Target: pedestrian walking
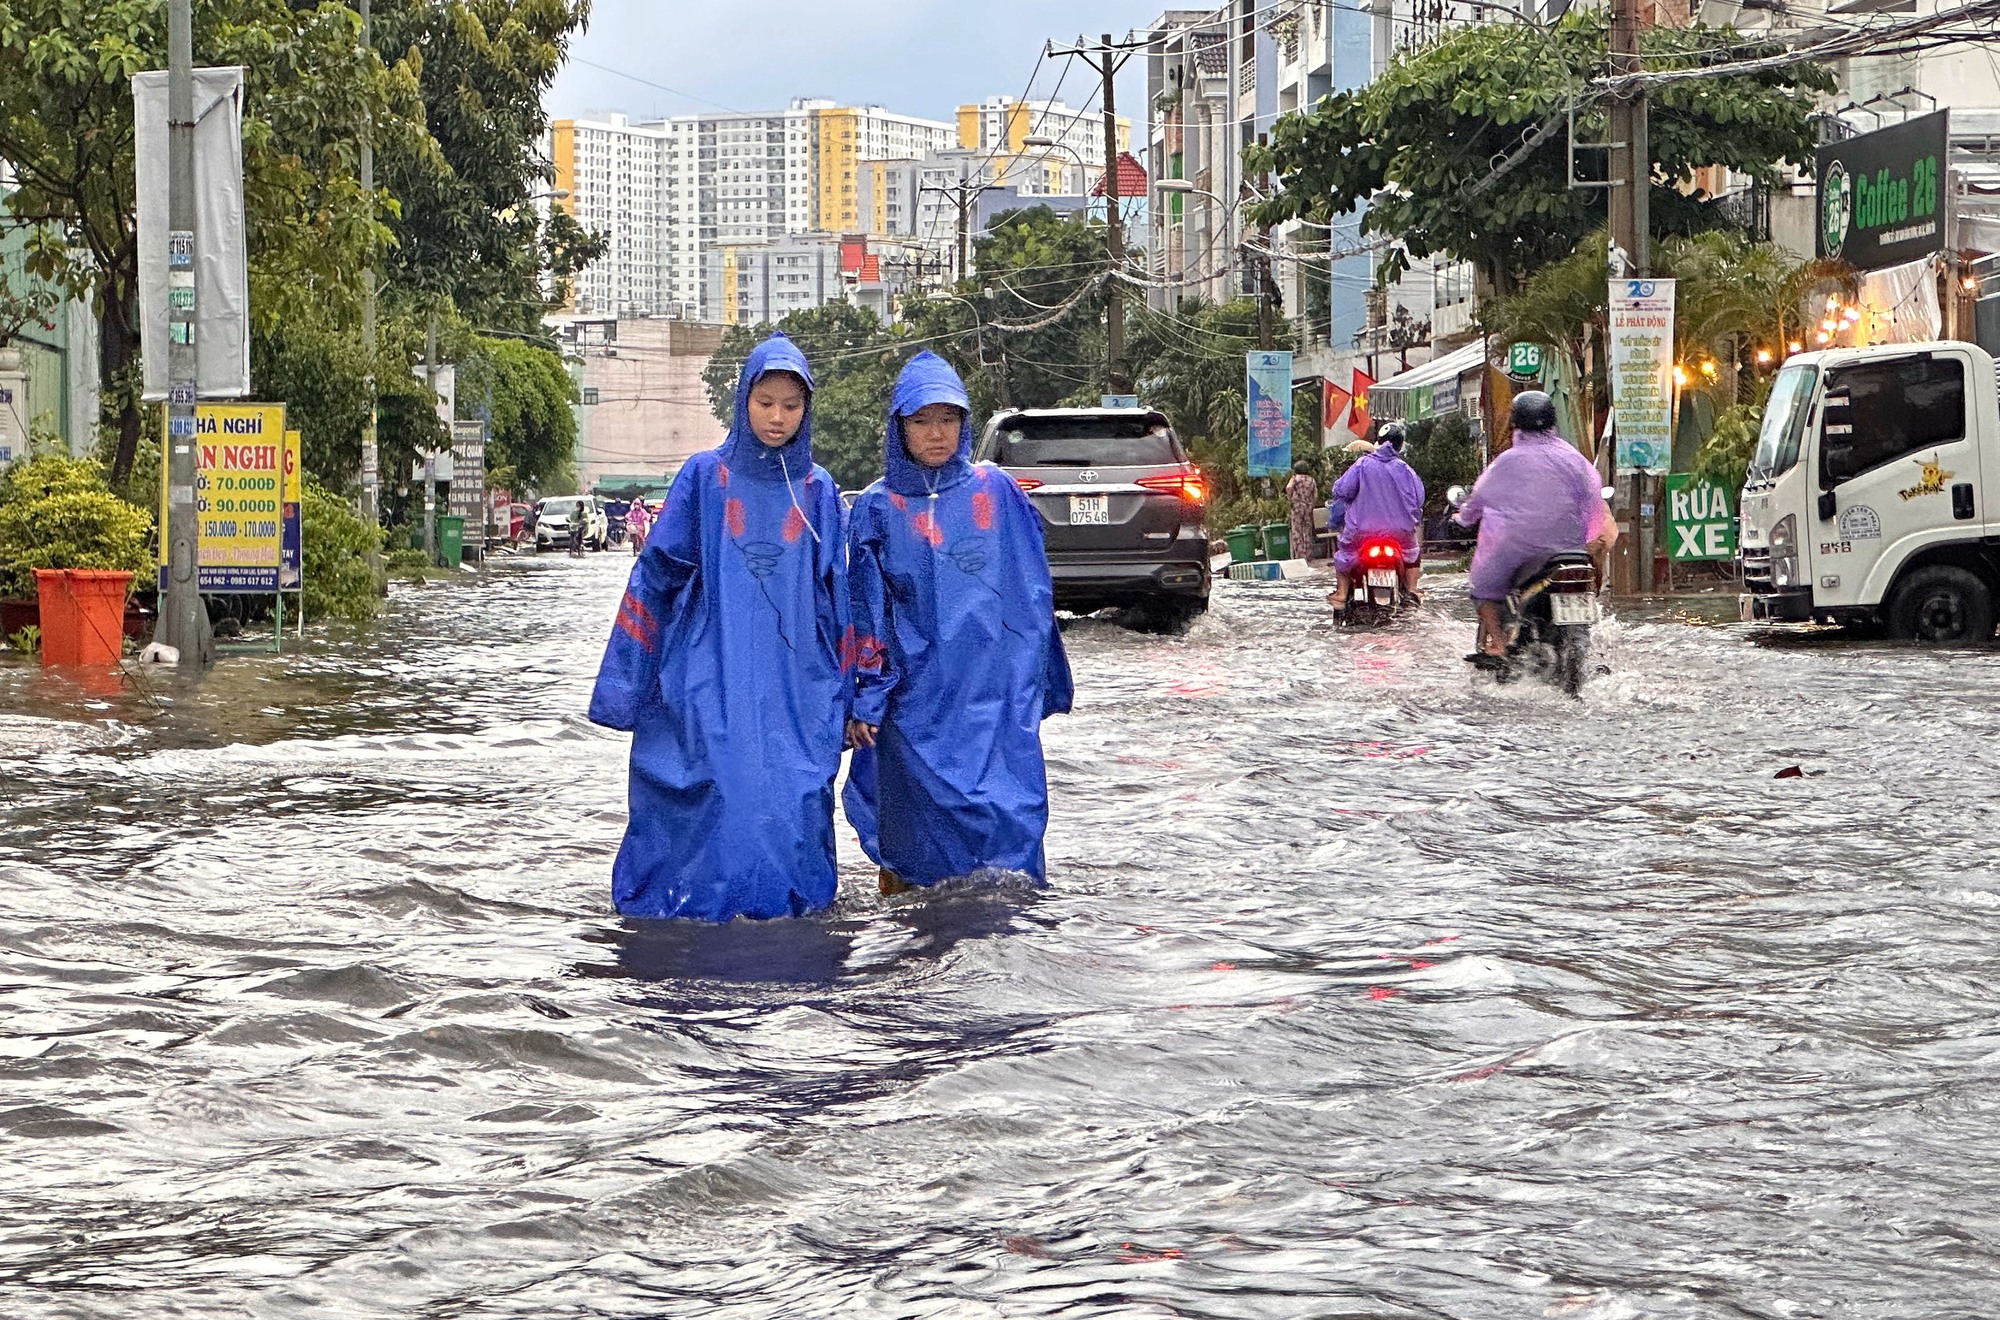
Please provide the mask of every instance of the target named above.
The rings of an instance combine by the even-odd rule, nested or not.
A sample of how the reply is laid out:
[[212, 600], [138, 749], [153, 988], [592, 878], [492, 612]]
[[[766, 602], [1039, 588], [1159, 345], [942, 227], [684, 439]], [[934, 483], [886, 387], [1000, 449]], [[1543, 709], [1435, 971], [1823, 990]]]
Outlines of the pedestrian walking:
[[1318, 486], [1305, 463], [1297, 463], [1283, 490], [1289, 507], [1291, 545], [1295, 556], [1311, 560], [1316, 549], [1313, 517], [1318, 501]]
[[585, 557], [585, 542], [588, 535], [590, 522], [590, 507], [586, 501], [579, 500], [570, 518], [568, 530], [568, 553], [573, 557]]
[[1058, 629], [1039, 516], [1010, 476], [991, 464], [972, 465], [970, 406], [962, 381], [944, 360], [926, 351], [911, 359], [895, 385], [885, 433], [885, 475], [857, 498], [848, 535], [854, 693], [848, 740], [856, 747], [842, 801], [887, 894], [994, 869], [1044, 880], [1048, 798], [1040, 732], [1042, 720], [1071, 706], [1072, 679]]
[[614, 901], [625, 915], [727, 920], [804, 914], [830, 905], [837, 887], [831, 805], [843, 742], [846, 684], [840, 663], [848, 612], [843, 507], [833, 480], [812, 460], [812, 378], [802, 352], [781, 334], [754, 348], [740, 373], [729, 436], [719, 448], [694, 455], [679, 472], [629, 579], [588, 709], [595, 723], [632, 732], [628, 827], [611, 875]]

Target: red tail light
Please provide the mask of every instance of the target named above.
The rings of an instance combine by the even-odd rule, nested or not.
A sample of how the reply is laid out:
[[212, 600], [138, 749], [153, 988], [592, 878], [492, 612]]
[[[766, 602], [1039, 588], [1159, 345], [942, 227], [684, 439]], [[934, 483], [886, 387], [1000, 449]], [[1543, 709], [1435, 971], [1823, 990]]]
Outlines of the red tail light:
[[1034, 490], [1045, 484], [1039, 479], [1020, 477], [1015, 479], [1019, 488], [1025, 492]]
[[1365, 564], [1384, 567], [1398, 565], [1402, 557], [1402, 548], [1397, 541], [1383, 539], [1372, 539], [1362, 543], [1359, 552], [1359, 557]]
[[1204, 478], [1198, 469], [1188, 467], [1169, 474], [1140, 478], [1135, 484], [1147, 489], [1176, 495], [1191, 504], [1204, 504], [1206, 500], [1206, 486]]

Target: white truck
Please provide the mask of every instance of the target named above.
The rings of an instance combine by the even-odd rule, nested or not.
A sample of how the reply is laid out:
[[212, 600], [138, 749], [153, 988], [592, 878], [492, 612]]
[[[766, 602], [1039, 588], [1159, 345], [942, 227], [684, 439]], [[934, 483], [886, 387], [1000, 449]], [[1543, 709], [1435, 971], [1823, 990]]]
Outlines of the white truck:
[[1942, 645], [1977, 645], [1992, 638], [2000, 592], [2000, 397], [1993, 356], [1970, 342], [1936, 341], [1809, 352], [1789, 358], [1775, 379], [1741, 497], [1739, 553], [1747, 593], [1739, 601], [1742, 619], [1880, 626], [1893, 637]]

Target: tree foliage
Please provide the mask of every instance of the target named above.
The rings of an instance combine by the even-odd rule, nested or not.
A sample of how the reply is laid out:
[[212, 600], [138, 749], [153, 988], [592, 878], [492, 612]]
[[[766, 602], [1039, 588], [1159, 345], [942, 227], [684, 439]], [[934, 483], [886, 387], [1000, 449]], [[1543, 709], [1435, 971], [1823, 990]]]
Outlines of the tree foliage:
[[[125, 477], [136, 453], [140, 426], [135, 384], [138, 251], [135, 210], [133, 73], [165, 67], [167, 12], [156, 0], [7, 0], [0, 4], [0, 154], [13, 166], [20, 184], [4, 203], [12, 217], [33, 227], [28, 273], [92, 301], [100, 316], [105, 403], [120, 425], [112, 476]], [[216, 65], [241, 64], [249, 70], [243, 135], [245, 199], [254, 314], [268, 327], [307, 304], [351, 300], [359, 259], [376, 236], [356, 175], [355, 149], [365, 117], [373, 115], [379, 140], [403, 143], [411, 154], [423, 155], [422, 109], [411, 72], [357, 57], [357, 19], [345, 5], [274, 0], [214, 0], [196, 7], [194, 37], [198, 61]]]
[[[1854, 275], [1844, 264], [1800, 259], [1776, 244], [1756, 242], [1735, 231], [1717, 230], [1663, 241], [1655, 255], [1654, 274], [1676, 279], [1675, 353], [1684, 364], [1712, 363], [1718, 367], [1713, 380], [1697, 380], [1694, 388], [1710, 392], [1719, 411], [1760, 398], [1774, 370], [1811, 320], [1810, 301], [1832, 287], [1853, 293]], [[1567, 357], [1581, 386], [1582, 431], [1590, 432], [1600, 409], [1608, 403], [1606, 368], [1607, 298], [1603, 230], [1585, 236], [1573, 252], [1544, 266], [1523, 282], [1517, 291], [1494, 302], [1486, 319], [1488, 330], [1502, 341], [1522, 340], [1551, 345]]]
[[[244, 179], [253, 330], [252, 369], [260, 396], [285, 400], [305, 437], [307, 469], [338, 487], [356, 474], [371, 367], [380, 387], [382, 470], [393, 474], [439, 435], [428, 393], [407, 366], [430, 315], [505, 329], [531, 326], [546, 308], [541, 273], [550, 272], [556, 291], [604, 246], [560, 211], [542, 226], [531, 203], [551, 172], [540, 147], [547, 120], [541, 99], [589, 9], [588, 0], [376, 0], [374, 51], [360, 52], [357, 11], [339, 0], [206, 0], [195, 6], [194, 52], [200, 64], [245, 66]], [[21, 182], [5, 203], [12, 217], [33, 227], [27, 274], [92, 300], [101, 320], [104, 400], [118, 431], [111, 458], [115, 485], [128, 478], [141, 447], [142, 421], [137, 399], [137, 250], [131, 74], [166, 66], [166, 6], [158, 0], [0, 0], [0, 151]], [[360, 347], [361, 271], [373, 260], [383, 272], [380, 354], [371, 364]], [[370, 124], [380, 170], [375, 199], [359, 187], [359, 145]]]
[[36, 594], [35, 568], [115, 569], [141, 575], [150, 567], [149, 547], [152, 519], [147, 512], [113, 495], [95, 463], [63, 456], [44, 455], [17, 462], [0, 474], [0, 597], [31, 598]]
[[539, 278], [546, 267], [560, 285], [605, 249], [602, 236], [584, 233], [560, 207], [551, 210], [548, 225], [539, 222], [533, 203], [553, 175], [540, 147], [549, 123], [543, 100], [574, 36], [588, 21], [590, 0], [377, 0], [373, 13], [375, 50], [415, 74], [435, 151], [394, 150], [383, 153], [381, 179], [401, 204], [389, 224], [396, 240], [388, 255], [390, 285], [418, 304], [450, 303], [478, 326], [530, 331], [546, 308]]
[[726, 425], [733, 424], [737, 381], [749, 351], [775, 330], [792, 337], [814, 372], [816, 386], [812, 402], [813, 449], [816, 461], [825, 466], [844, 490], [864, 487], [883, 474], [882, 449], [886, 411], [896, 375], [914, 350], [903, 343], [906, 328], [886, 328], [872, 312], [849, 303], [834, 303], [790, 314], [775, 325], [732, 326], [704, 370], [704, 381], [715, 416]]
[[[1268, 150], [1251, 149], [1249, 167], [1276, 171], [1282, 191], [1252, 213], [1266, 222], [1301, 217], [1323, 222], [1366, 208], [1362, 233], [1394, 237], [1411, 256], [1443, 255], [1476, 263], [1500, 289], [1573, 250], [1585, 234], [1603, 222], [1605, 189], [1569, 188], [1563, 111], [1578, 101], [1578, 141], [1603, 142], [1608, 134], [1604, 99], [1588, 99], [1588, 83], [1608, 68], [1608, 13], [1574, 10], [1554, 25], [1480, 24], [1456, 29], [1430, 45], [1403, 54], [1367, 86], [1325, 98], [1312, 110], [1279, 118]], [[1650, 92], [1651, 214], [1658, 233], [1687, 233], [1713, 224], [1712, 205], [1685, 196], [1671, 185], [1702, 166], [1725, 165], [1772, 184], [1780, 161], [1809, 162], [1817, 140], [1810, 121], [1815, 94], [1833, 91], [1831, 74], [1809, 62], [1763, 73], [1717, 76], [1661, 85]], [[1640, 41], [1648, 69], [1695, 67], [1772, 55], [1782, 48], [1727, 29], [1696, 26], [1645, 28]], [[1491, 180], [1496, 161], [1517, 151], [1531, 131], [1548, 129], [1505, 175]]]
[[[960, 372], [980, 413], [1004, 406], [1037, 407], [1096, 402], [1107, 386], [1104, 316], [1108, 295], [1104, 277], [1110, 266], [1104, 230], [1077, 217], [1063, 218], [1044, 205], [1005, 212], [994, 218], [987, 235], [976, 240], [976, 274], [949, 297], [935, 297], [905, 306], [904, 321], [912, 337], [937, 340], [931, 346]], [[1031, 325], [1051, 318], [1054, 309], [1069, 308], [1047, 326], [1025, 331], [1000, 331], [993, 325]]]
[[365, 622], [374, 617], [382, 586], [368, 556], [381, 548], [381, 533], [363, 522], [345, 501], [308, 476], [304, 483], [302, 508], [303, 606], [308, 618], [338, 617], [353, 622]]
[[473, 416], [490, 407], [487, 466], [505, 476], [507, 486], [518, 493], [548, 489], [572, 473], [578, 432], [572, 405], [580, 401], [580, 393], [559, 355], [551, 349], [518, 339], [475, 335], [459, 366], [458, 391], [460, 413]]

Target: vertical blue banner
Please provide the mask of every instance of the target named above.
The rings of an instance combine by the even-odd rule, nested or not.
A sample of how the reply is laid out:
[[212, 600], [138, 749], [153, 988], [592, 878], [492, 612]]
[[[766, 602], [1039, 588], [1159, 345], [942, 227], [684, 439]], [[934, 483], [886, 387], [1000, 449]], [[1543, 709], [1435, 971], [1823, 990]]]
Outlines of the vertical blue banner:
[[1292, 464], [1291, 447], [1293, 417], [1292, 398], [1292, 353], [1288, 351], [1252, 351], [1246, 354], [1246, 403], [1248, 474], [1253, 477], [1289, 475]]

